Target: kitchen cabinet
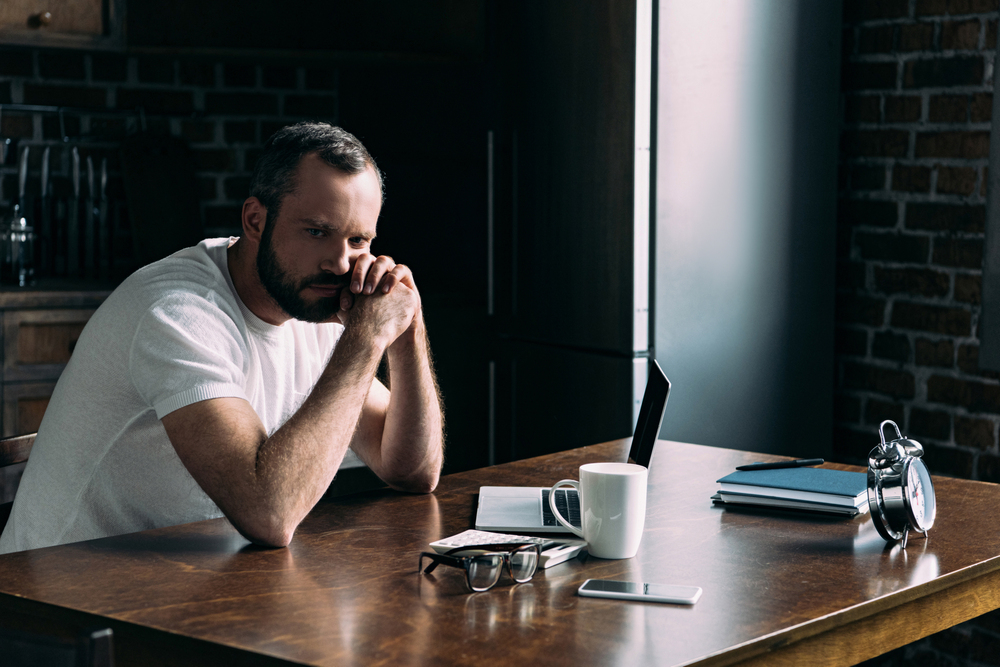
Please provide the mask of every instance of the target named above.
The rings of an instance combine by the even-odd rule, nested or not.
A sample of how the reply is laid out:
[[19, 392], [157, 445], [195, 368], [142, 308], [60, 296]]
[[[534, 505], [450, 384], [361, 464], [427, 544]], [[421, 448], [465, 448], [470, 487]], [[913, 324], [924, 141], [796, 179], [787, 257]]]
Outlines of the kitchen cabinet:
[[13, 44], [67, 48], [114, 49], [124, 46], [123, 16], [125, 0], [4, 0], [0, 5], [0, 44]]
[[105, 289], [61, 291], [51, 290], [12, 290], [0, 290], [0, 332], [2, 356], [2, 380], [0, 384], [0, 432], [4, 437], [36, 431], [59, 376], [72, 355], [75, 344], [85, 325], [96, 309], [111, 292]]
[[416, 56], [430, 59], [477, 58], [482, 56], [485, 44], [486, 4], [484, 0], [377, 0], [362, 3], [351, 0], [288, 0], [278, 3], [267, 0], [127, 0], [127, 33], [129, 50], [216, 50], [239, 51], [258, 55], [263, 52], [317, 52], [328, 55], [350, 55], [366, 60]]
[[380, 0], [366, 4], [345, 0], [288, 0], [279, 4], [268, 0], [24, 0], [3, 0], [0, 4], [0, 44], [111, 49], [126, 49], [133, 52], [224, 52], [258, 57], [262, 54], [315, 54], [319, 57], [341, 56], [360, 61], [451, 60], [478, 60], [484, 56], [487, 9], [485, 0]]

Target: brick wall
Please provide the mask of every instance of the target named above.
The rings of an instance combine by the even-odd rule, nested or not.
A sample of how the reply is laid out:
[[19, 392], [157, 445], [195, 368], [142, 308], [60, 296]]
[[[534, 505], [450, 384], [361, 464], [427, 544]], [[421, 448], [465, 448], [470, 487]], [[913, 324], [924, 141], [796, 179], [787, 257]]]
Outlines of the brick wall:
[[[997, 40], [998, 0], [845, 0], [842, 74], [843, 121], [839, 185], [835, 453], [840, 460], [863, 464], [877, 439], [877, 425], [892, 418], [906, 434], [924, 443], [931, 472], [1000, 483], [997, 437], [1000, 420], [1000, 374], [978, 370], [978, 337], [993, 74]], [[991, 614], [873, 660], [871, 664], [1000, 664], [1000, 614]]]
[[[143, 107], [148, 129], [185, 138], [192, 150], [206, 236], [240, 233], [239, 208], [247, 195], [250, 173], [261, 145], [279, 126], [305, 119], [338, 121], [338, 71], [334, 66], [314, 61], [307, 65], [288, 61], [258, 61], [116, 54], [48, 49], [0, 47], [0, 104], [15, 103], [79, 107], [93, 112], [65, 114], [65, 133], [86, 136], [80, 155], [109, 158], [109, 195], [122, 203], [125, 195], [120, 178], [117, 142], [141, 123], [137, 114], [101, 114], [106, 110], [128, 111]], [[0, 136], [38, 144], [62, 145], [58, 115], [3, 111]], [[12, 205], [16, 196], [15, 160], [8, 157], [0, 182], [0, 208]], [[53, 186], [57, 194], [69, 191], [68, 160], [61, 151], [53, 154]], [[38, 168], [40, 149], [32, 154], [34, 169]]]
[[998, 0], [857, 0], [845, 3], [840, 200], [839, 213], [837, 333], [837, 455], [845, 460], [862, 461], [875, 441], [878, 422], [889, 418], [928, 447], [927, 462], [934, 472], [1000, 482], [997, 429], [1000, 418], [1000, 374], [979, 370], [977, 328], [979, 317], [994, 56], [997, 39]]

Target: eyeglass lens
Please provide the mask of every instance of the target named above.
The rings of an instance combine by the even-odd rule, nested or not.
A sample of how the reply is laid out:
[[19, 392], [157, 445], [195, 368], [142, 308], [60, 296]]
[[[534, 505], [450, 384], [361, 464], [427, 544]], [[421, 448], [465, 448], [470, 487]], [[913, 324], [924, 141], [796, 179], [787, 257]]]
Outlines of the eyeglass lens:
[[518, 583], [522, 583], [531, 579], [537, 568], [538, 555], [535, 549], [529, 548], [515, 551], [510, 554], [510, 573], [513, 579]]
[[503, 562], [503, 556], [499, 554], [484, 554], [470, 559], [466, 564], [468, 584], [473, 591], [479, 592], [487, 590], [498, 582]]

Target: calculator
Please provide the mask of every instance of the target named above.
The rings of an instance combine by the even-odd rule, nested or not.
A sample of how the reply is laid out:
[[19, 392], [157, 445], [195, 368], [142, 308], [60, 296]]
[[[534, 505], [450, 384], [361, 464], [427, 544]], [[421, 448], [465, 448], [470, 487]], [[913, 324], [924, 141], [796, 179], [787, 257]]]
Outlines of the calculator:
[[431, 547], [439, 554], [462, 546], [517, 544], [538, 544], [541, 551], [539, 563], [539, 568], [544, 569], [566, 561], [579, 555], [584, 550], [586, 543], [582, 540], [557, 539], [527, 536], [476, 530], [467, 530], [461, 533], [429, 543]]

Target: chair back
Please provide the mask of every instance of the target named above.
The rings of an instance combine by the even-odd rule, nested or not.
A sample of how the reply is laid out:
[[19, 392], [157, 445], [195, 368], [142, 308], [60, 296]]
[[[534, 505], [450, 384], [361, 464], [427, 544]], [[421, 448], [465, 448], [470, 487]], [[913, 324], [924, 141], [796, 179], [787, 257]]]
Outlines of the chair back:
[[0, 533], [5, 526], [10, 514], [14, 497], [26, 462], [35, 439], [36, 433], [0, 439]]

